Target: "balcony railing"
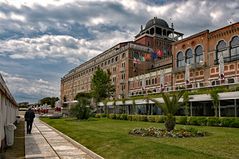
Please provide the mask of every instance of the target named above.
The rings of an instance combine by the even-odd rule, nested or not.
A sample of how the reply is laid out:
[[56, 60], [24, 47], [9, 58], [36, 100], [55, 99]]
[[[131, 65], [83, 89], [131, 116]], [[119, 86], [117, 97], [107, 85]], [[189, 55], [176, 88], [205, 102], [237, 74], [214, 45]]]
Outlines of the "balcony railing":
[[125, 67], [121, 67], [120, 70], [120, 72], [125, 72]]
[[129, 96], [138, 96], [151, 94], [155, 94], [163, 92], [172, 92], [182, 90], [187, 90], [192, 91], [200, 89], [209, 89], [218, 86], [223, 86], [227, 88], [228, 89], [233, 92], [234, 91], [238, 91], [239, 85], [239, 78], [234, 80], [233, 82], [229, 82], [229, 77], [228, 79], [220, 81], [219, 80], [215, 81], [214, 85], [210, 83], [206, 82], [202, 82], [201, 81], [199, 85], [198, 83], [200, 82], [190, 84], [191, 85], [182, 85], [166, 87], [162, 90], [159, 85], [153, 88], [154, 89], [150, 88], [145, 90], [140, 89], [132, 90], [129, 92]]
[[[225, 57], [223, 58], [225, 63], [233, 62], [234, 61], [239, 60], [239, 54], [231, 56], [228, 57]], [[218, 59], [215, 59], [214, 61], [214, 65], [218, 65], [219, 63]]]
[[121, 79], [120, 82], [120, 84], [123, 84], [127, 81], [125, 79]]

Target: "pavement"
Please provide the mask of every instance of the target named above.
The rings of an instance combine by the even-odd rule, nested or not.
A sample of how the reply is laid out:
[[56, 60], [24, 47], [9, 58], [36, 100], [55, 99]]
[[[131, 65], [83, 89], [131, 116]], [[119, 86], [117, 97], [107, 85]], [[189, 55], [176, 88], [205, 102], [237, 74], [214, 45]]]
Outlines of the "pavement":
[[25, 158], [28, 159], [46, 159], [44, 158], [51, 159], [86, 159], [99, 158], [103, 158], [95, 154], [96, 156], [92, 155], [93, 152], [87, 149], [83, 146], [85, 148], [81, 148], [82, 146], [81, 144], [79, 147], [75, 141], [71, 142], [71, 138], [69, 142], [69, 137], [66, 137], [53, 128], [52, 128], [46, 124], [39, 120], [39, 118], [35, 118], [32, 128], [32, 133], [30, 134], [26, 134], [26, 129], [25, 132]]

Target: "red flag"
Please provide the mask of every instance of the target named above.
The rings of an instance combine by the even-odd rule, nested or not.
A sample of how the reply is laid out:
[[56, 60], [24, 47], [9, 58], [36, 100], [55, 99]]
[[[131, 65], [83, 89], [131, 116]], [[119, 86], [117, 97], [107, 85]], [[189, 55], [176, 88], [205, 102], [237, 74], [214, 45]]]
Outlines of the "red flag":
[[145, 60], [150, 60], [151, 59], [151, 55], [147, 53], [145, 54], [144, 55]]
[[157, 51], [157, 56], [160, 57], [164, 56], [163, 55], [163, 52], [160, 50]]

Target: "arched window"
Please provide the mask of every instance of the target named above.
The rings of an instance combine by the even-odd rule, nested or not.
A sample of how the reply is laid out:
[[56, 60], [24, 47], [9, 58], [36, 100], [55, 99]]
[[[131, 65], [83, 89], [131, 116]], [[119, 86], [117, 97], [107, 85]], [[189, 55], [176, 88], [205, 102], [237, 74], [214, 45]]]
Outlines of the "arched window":
[[201, 45], [200, 45], [196, 47], [195, 52], [195, 59], [196, 63], [201, 63], [199, 62], [203, 61], [203, 50]]
[[177, 55], [177, 67], [181, 67], [185, 65], [183, 53], [181, 52], [180, 51]]
[[125, 53], [123, 53], [122, 56], [123, 59], [125, 57]]
[[193, 62], [193, 58], [192, 49], [188, 49], [185, 54], [186, 56], [186, 63], [188, 64], [192, 64]]
[[226, 62], [230, 60], [229, 51], [228, 53], [226, 43], [224, 40], [220, 40], [222, 41], [219, 41], [216, 49], [216, 59], [215, 59], [218, 63], [219, 55], [221, 52], [222, 54], [225, 62]]
[[231, 60], [235, 60], [239, 59], [239, 37], [238, 36], [234, 36], [236, 37], [233, 37], [230, 43], [230, 52]]

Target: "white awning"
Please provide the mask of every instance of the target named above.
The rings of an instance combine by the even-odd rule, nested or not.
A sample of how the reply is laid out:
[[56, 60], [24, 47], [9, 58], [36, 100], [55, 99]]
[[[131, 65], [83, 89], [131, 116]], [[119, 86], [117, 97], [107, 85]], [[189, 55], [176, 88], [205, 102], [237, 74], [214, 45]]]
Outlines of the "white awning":
[[231, 92], [219, 93], [219, 99], [222, 100], [237, 99], [239, 99], [239, 91], [235, 91], [237, 92]]
[[107, 106], [112, 106], [113, 105], [113, 101], [109, 101], [111, 102], [107, 102]]
[[160, 103], [164, 103], [164, 102], [163, 98], [152, 98], [155, 100], [159, 102]]
[[139, 105], [142, 104], [152, 104], [155, 103], [150, 100], [149, 99], [148, 103], [146, 99], [137, 99], [136, 101], [135, 99], [135, 104]]
[[[210, 94], [202, 94], [198, 95], [190, 95], [189, 97], [189, 101], [192, 102], [208, 101], [212, 101]], [[221, 100], [226, 100], [235, 99], [239, 99], [239, 91], [235, 91], [237, 92], [230, 92], [218, 93], [220, 101]]]
[[123, 105], [123, 102], [121, 101], [116, 101], [116, 105]]
[[190, 95], [189, 97], [189, 101], [192, 102], [208, 101], [211, 101], [211, 99], [210, 95], [206, 94], [202, 94], [198, 95]]
[[103, 102], [99, 102], [98, 105], [99, 106], [104, 106]]
[[132, 105], [133, 104], [133, 100], [126, 100], [125, 103], [127, 105]]

